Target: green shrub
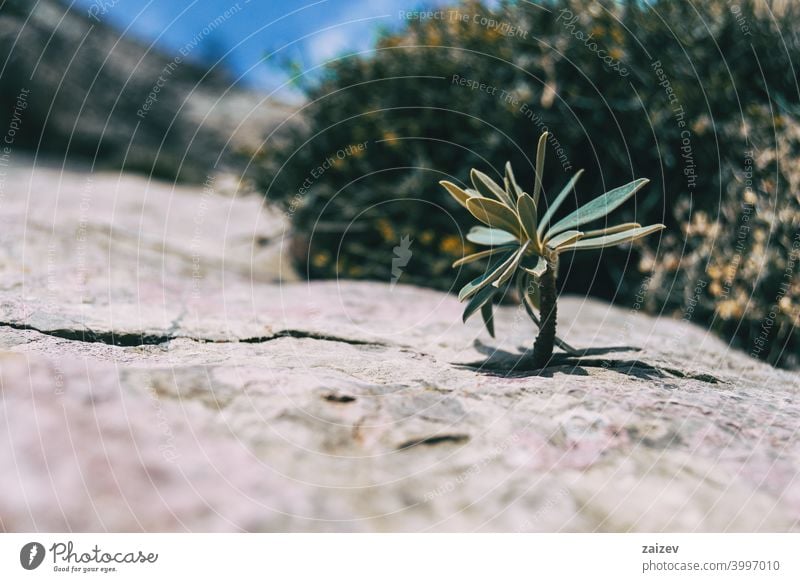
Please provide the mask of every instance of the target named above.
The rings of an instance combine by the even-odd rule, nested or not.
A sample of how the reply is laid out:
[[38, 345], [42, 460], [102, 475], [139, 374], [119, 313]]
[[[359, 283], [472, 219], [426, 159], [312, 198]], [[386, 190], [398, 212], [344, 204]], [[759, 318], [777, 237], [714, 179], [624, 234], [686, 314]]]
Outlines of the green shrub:
[[674, 212], [682, 221], [681, 230], [664, 236], [664, 249], [657, 254], [646, 249], [641, 267], [654, 273], [648, 284], [650, 292], [645, 306], [651, 311], [664, 310], [705, 324], [753, 356], [777, 364], [796, 367], [800, 364], [800, 163], [800, 126], [795, 115], [773, 115], [767, 106], [761, 106], [761, 112], [754, 108], [744, 127], [734, 122], [722, 132], [731, 137], [739, 131], [742, 159], [725, 163], [729, 182], [725, 184], [716, 216], [702, 210], [692, 211], [689, 201], [681, 201]]
[[[608, 2], [562, 0], [539, 4], [507, 2], [492, 10], [477, 2], [465, 2], [439, 18], [404, 21], [398, 30], [382, 34], [375, 51], [363, 56], [344, 56], [327, 65], [320, 79], [304, 82], [308, 98], [303, 125], [274, 140], [259, 155], [259, 182], [269, 200], [282, 204], [293, 218], [295, 261], [306, 276], [391, 279], [395, 249], [406, 235], [412, 253], [399, 281], [456, 290], [481, 271], [464, 268], [455, 283], [447, 271], [453, 260], [475, 250], [464, 238], [469, 215], [436, 186], [442, 178], [463, 185], [473, 166], [500, 180], [505, 162], [510, 160], [522, 185], [533, 184], [535, 139], [546, 129], [551, 133], [544, 191], [558, 188], [577, 168], [586, 168], [577, 199], [564, 203], [563, 214], [616, 185], [647, 174], [653, 195], [620, 212], [619, 220], [667, 224], [666, 236], [629, 248], [562, 257], [561, 290], [591, 293], [617, 301], [631, 301], [645, 277], [654, 272], [646, 304], [650, 309], [685, 314], [690, 306], [693, 321], [710, 325], [752, 352], [753, 330], [772, 309], [772, 292], [781, 280], [781, 265], [791, 265], [791, 234], [798, 229], [798, 186], [773, 167], [779, 162], [797, 166], [796, 145], [778, 156], [777, 134], [767, 131], [791, 116], [790, 105], [797, 103], [798, 8], [746, 1], [733, 5], [721, 0], [692, 3], [669, 0]], [[747, 242], [746, 259], [764, 253], [763, 271], [736, 270], [737, 291], [751, 300], [738, 319], [720, 317], [730, 298], [711, 293], [711, 275], [725, 267], [744, 194], [745, 152], [758, 152], [753, 169], [753, 195], [759, 199], [753, 220], [772, 229], [762, 242]], [[792, 299], [768, 347], [755, 354], [788, 364], [791, 359], [775, 354], [775, 342], [785, 339], [798, 351], [796, 299]], [[710, 291], [696, 310], [692, 293], [702, 277]], [[713, 224], [717, 234], [697, 235], [697, 223]], [[366, 146], [338, 157], [337, 153], [357, 143]], [[794, 262], [790, 283], [796, 286], [798, 267]], [[764, 129], [745, 136], [742, 127]], [[627, 270], [640, 275], [622, 278]]]

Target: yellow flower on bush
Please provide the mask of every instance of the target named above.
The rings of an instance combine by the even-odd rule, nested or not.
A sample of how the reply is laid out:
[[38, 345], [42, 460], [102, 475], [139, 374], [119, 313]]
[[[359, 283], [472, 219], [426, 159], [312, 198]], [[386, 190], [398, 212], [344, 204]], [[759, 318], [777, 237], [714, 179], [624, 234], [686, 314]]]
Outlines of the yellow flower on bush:
[[427, 229], [420, 234], [418, 238], [421, 243], [425, 245], [430, 244], [434, 240], [435, 236], [433, 230]]
[[728, 319], [741, 317], [743, 310], [741, 305], [735, 299], [727, 299], [729, 300], [720, 301], [717, 306], [717, 311], [720, 317], [726, 320]]
[[622, 59], [624, 55], [624, 52], [619, 48], [615, 47], [610, 49], [609, 48], [608, 54], [611, 58], [618, 61]]
[[320, 268], [325, 267], [330, 261], [330, 255], [328, 251], [320, 251], [313, 255], [312, 259], [312, 263], [314, 267]]
[[447, 235], [441, 239], [439, 247], [442, 252], [452, 255], [461, 255], [463, 251], [463, 245], [460, 237], [456, 235]]
[[377, 221], [377, 228], [381, 235], [384, 240], [388, 242], [392, 242], [395, 241], [396, 237], [395, 231], [390, 222], [386, 218], [382, 218]]
[[709, 265], [706, 271], [711, 278], [716, 280], [721, 278], [723, 274], [722, 268], [716, 265]]
[[393, 146], [397, 145], [398, 135], [392, 131], [388, 130], [383, 132], [383, 138], [389, 145]]
[[426, 32], [425, 38], [428, 44], [434, 46], [440, 46], [442, 43], [442, 36], [440, 31], [436, 27], [431, 26]]

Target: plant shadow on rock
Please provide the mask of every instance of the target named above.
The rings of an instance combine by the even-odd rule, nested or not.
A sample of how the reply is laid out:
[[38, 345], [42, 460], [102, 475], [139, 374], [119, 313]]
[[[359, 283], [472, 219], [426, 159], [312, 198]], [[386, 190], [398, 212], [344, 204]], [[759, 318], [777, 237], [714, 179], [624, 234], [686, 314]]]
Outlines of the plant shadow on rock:
[[661, 368], [637, 359], [605, 359], [595, 357], [614, 353], [637, 352], [641, 349], [631, 346], [617, 346], [582, 349], [580, 355], [573, 355], [562, 353], [554, 353], [546, 367], [535, 367], [531, 349], [521, 348], [515, 353], [486, 345], [476, 339], [474, 346], [476, 350], [488, 357], [484, 360], [474, 362], [454, 364], [486, 375], [517, 378], [526, 377], [539, 377], [552, 378], [556, 373], [569, 375], [584, 376], [590, 375], [588, 369], [593, 368], [609, 370], [625, 375], [644, 380], [668, 378], [684, 374], [675, 370]]
[[580, 356], [561, 353], [555, 353], [545, 367], [535, 367], [532, 355], [532, 350], [524, 347], [519, 347], [516, 353], [485, 345], [479, 340], [475, 340], [473, 345], [476, 350], [489, 357], [483, 360], [474, 362], [454, 363], [455, 366], [472, 370], [489, 376], [513, 378], [538, 377], [551, 378], [557, 373], [566, 375], [589, 376], [592, 368], [612, 371], [641, 380], [666, 379], [692, 379], [711, 384], [723, 384], [723, 380], [707, 372], [691, 372], [662, 364], [651, 364], [639, 359], [598, 358], [597, 356], [616, 353], [638, 352], [642, 349], [631, 346], [617, 346], [589, 348], [580, 351]]

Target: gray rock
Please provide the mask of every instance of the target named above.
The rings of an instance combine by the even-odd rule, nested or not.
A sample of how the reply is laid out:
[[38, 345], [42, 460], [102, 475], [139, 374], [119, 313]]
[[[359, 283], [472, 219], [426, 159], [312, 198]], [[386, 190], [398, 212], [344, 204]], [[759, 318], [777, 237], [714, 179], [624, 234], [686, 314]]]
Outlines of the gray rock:
[[[348, 282], [297, 282], [281, 271], [281, 218], [266, 212], [255, 198], [212, 196], [196, 242], [191, 217], [202, 194], [120, 176], [94, 178], [106, 193], [81, 211], [80, 175], [62, 173], [60, 188], [42, 188], [54, 175], [21, 173], [2, 207], [0, 273], [0, 433], [7, 435], [0, 457], [0, 521], [4, 530], [241, 531], [796, 531], [800, 517], [797, 373], [776, 370], [734, 351], [699, 327], [580, 297], [561, 298], [559, 331], [571, 343], [597, 352], [581, 359], [562, 358], [545, 371], [526, 370], [519, 357], [536, 335], [531, 322], [513, 306], [497, 310], [497, 342], [486, 335], [478, 320], [461, 324], [461, 306], [453, 296], [403, 285]], [[24, 212], [30, 191], [38, 197], [37, 213]]]

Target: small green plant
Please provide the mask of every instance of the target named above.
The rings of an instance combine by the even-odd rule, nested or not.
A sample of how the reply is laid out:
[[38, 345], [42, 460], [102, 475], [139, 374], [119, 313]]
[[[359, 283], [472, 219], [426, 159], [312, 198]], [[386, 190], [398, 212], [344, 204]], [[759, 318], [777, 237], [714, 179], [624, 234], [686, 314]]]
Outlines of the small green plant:
[[489, 263], [485, 272], [465, 285], [459, 293], [460, 301], [469, 300], [463, 315], [464, 321], [480, 310], [488, 332], [494, 337], [492, 305], [496, 295], [514, 282], [527, 313], [540, 329], [533, 348], [533, 365], [538, 368], [545, 367], [550, 361], [556, 344], [567, 352], [576, 351], [556, 336], [557, 296], [556, 282], [560, 254], [565, 252], [598, 249], [629, 242], [666, 228], [662, 223], [643, 227], [637, 223], [626, 223], [600, 229], [584, 231], [576, 230], [582, 225], [601, 218], [617, 208], [650, 181], [646, 179], [639, 179], [605, 193], [550, 226], [552, 217], [573, 189], [582, 172], [578, 171], [568, 182], [540, 218], [539, 212], [547, 134], [545, 131], [538, 141], [533, 194], [523, 191], [517, 183], [509, 162], [505, 167], [504, 188], [480, 171], [472, 169], [471, 179], [474, 189], [463, 189], [449, 181], [440, 181], [442, 186], [477, 219], [487, 226], [474, 226], [466, 236], [469, 241], [490, 248], [456, 260], [453, 268], [488, 257]]

